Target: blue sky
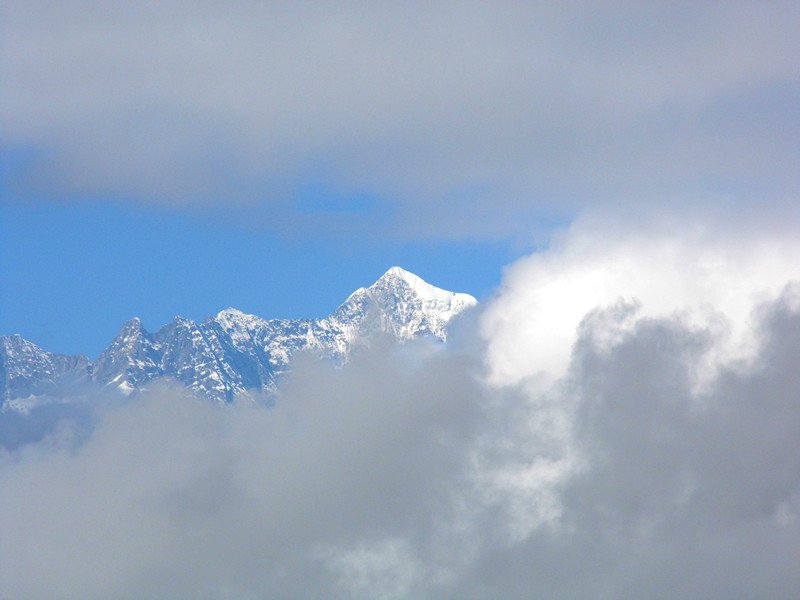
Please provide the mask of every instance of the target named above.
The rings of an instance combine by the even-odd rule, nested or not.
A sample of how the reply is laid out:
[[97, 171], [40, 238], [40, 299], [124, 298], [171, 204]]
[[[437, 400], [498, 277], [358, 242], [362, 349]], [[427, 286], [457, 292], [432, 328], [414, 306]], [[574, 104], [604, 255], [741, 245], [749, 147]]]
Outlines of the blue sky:
[[298, 236], [292, 240], [272, 232], [258, 232], [212, 222], [210, 218], [185, 215], [175, 211], [145, 211], [123, 204], [7, 203], [2, 210], [2, 277], [0, 331], [18, 334], [55, 353], [85, 353], [94, 360], [127, 319], [138, 315], [152, 332], [179, 314], [199, 321], [229, 306], [268, 318], [323, 317], [360, 286], [370, 284], [396, 263], [443, 287], [465, 291], [479, 297], [489, 294], [499, 283], [502, 266], [514, 258], [509, 244], [500, 242], [467, 243], [463, 242], [388, 243], [361, 239], [332, 240]]
[[798, 7], [792, 3], [515, 4], [368, 4], [222, 3], [150, 5], [11, 1], [2, 7], [2, 249], [0, 281], [0, 334], [18, 333], [51, 351], [96, 356], [128, 317], [141, 316], [147, 328], [156, 329], [178, 314], [200, 320], [230, 305], [268, 318], [325, 316], [359, 286], [369, 284], [392, 265], [401, 265], [440, 287], [486, 297], [501, 283], [504, 266], [552, 241], [577, 218], [602, 218], [634, 231], [646, 223], [674, 220], [721, 224], [731, 232], [756, 226], [765, 232], [791, 229], [798, 221], [800, 109]]

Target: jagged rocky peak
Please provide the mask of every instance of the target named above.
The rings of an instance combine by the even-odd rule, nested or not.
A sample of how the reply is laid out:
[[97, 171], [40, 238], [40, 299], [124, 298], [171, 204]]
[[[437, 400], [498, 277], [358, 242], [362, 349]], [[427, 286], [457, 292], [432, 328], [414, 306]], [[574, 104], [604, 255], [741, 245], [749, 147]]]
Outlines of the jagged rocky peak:
[[144, 329], [142, 323], [141, 319], [138, 317], [133, 317], [124, 323], [121, 329], [120, 335], [128, 333], [139, 333]]
[[375, 289], [387, 288], [393, 290], [404, 287], [412, 290], [415, 296], [423, 302], [433, 302], [437, 304], [437, 309], [446, 307], [452, 310], [460, 310], [477, 304], [477, 300], [469, 294], [452, 292], [433, 286], [416, 275], [397, 266], [393, 266], [370, 288]]
[[370, 287], [358, 289], [330, 316], [331, 320], [342, 324], [351, 337], [367, 335], [379, 331], [392, 334], [403, 339], [429, 334], [441, 340], [446, 340], [446, 327], [451, 318], [466, 309], [477, 304], [477, 300], [468, 294], [451, 292], [433, 286], [414, 274], [396, 266], [390, 269]]
[[453, 292], [446, 291], [429, 284], [416, 275], [398, 266], [392, 267], [381, 277], [377, 281], [372, 287], [378, 287], [382, 284], [392, 284], [399, 281], [414, 290], [418, 295], [428, 297], [444, 297], [453, 295]]
[[84, 354], [71, 356], [47, 352], [16, 334], [11, 336], [0, 336], [0, 410], [7, 407], [22, 411], [28, 410], [46, 397], [75, 390], [75, 387], [89, 381], [92, 373], [92, 364]]
[[219, 321], [230, 321], [235, 322], [252, 319], [259, 319], [254, 315], [247, 314], [242, 311], [232, 307], [223, 310], [218, 313], [215, 318]]
[[105, 356], [120, 350], [126, 347], [130, 348], [139, 347], [148, 341], [150, 336], [143, 326], [141, 321], [137, 316], [124, 323], [119, 332], [112, 340], [110, 344], [102, 354], [98, 362]]
[[478, 302], [470, 295], [450, 292], [436, 287], [400, 267], [392, 267], [371, 286], [358, 289], [326, 319], [264, 319], [233, 308], [226, 309], [198, 324], [193, 320], [177, 317], [154, 333], [148, 333], [138, 317], [127, 321], [93, 366], [86, 358], [52, 356], [19, 337], [0, 338], [0, 386], [7, 400], [54, 389], [65, 379], [91, 379], [97, 384], [126, 393], [144, 389], [155, 379], [167, 377], [180, 382], [198, 394], [220, 403], [229, 402], [238, 396], [277, 392], [280, 375], [290, 369], [291, 358], [298, 352], [310, 352], [339, 364], [346, 362], [354, 345], [365, 344], [375, 334], [395, 336], [402, 341], [422, 336], [445, 341], [449, 322], [454, 316]]
[[118, 352], [123, 348], [138, 349], [149, 341], [149, 334], [144, 328], [140, 319], [136, 317], [125, 322], [118, 333], [112, 340], [110, 344], [102, 354], [98, 362], [100, 362], [104, 356]]
[[225, 330], [238, 331], [249, 331], [265, 325], [265, 320], [255, 315], [245, 313], [235, 308], [230, 307], [221, 311], [214, 317], [211, 317], [207, 320], [213, 320], [220, 324]]
[[51, 374], [57, 374], [75, 368], [84, 369], [91, 364], [88, 358], [83, 354], [71, 356], [51, 353], [24, 339], [18, 333], [11, 336], [0, 336], [0, 364], [16, 367], [20, 373], [32, 373], [38, 369]]

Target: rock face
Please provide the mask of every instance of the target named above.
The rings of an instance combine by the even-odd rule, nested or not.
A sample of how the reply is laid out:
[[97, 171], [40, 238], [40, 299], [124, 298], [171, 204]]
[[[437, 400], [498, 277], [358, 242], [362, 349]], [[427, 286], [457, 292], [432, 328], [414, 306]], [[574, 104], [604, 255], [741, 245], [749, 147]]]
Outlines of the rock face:
[[0, 384], [4, 407], [17, 408], [34, 397], [56, 394], [67, 386], [89, 381], [127, 393], [141, 389], [153, 380], [168, 377], [181, 382], [194, 392], [219, 403], [230, 402], [239, 394], [274, 393], [280, 374], [285, 372], [293, 355], [299, 351], [311, 351], [322, 357], [339, 362], [345, 361], [354, 344], [360, 343], [377, 334], [389, 334], [401, 340], [424, 337], [445, 341], [448, 324], [454, 316], [478, 303], [472, 296], [445, 291], [398, 267], [393, 267], [370, 287], [358, 289], [326, 319], [267, 320], [229, 308], [200, 323], [178, 317], [155, 333], [146, 332], [138, 318], [129, 320], [93, 365], [85, 356], [51, 355], [18, 336], [0, 337]]
[[3, 393], [2, 407], [25, 411], [32, 406], [64, 395], [83, 384], [88, 383], [92, 376], [92, 363], [85, 355], [70, 356], [50, 353], [27, 341], [17, 334], [10, 336], [0, 336], [0, 389]]

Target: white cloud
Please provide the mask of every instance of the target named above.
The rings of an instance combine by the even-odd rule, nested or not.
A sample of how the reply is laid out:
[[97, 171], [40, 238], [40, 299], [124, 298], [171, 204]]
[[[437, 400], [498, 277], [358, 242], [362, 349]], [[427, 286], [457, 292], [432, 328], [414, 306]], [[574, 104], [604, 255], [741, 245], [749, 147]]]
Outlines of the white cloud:
[[[488, 344], [487, 360], [494, 381], [509, 385], [540, 372], [555, 380], [565, 375], [582, 320], [595, 308], [606, 308], [620, 301], [638, 303], [637, 317], [681, 317], [698, 325], [731, 328], [730, 340], [715, 359], [728, 361], [735, 356], [742, 358], [755, 349], [749, 316], [758, 303], [777, 296], [788, 282], [798, 278], [797, 264], [800, 260], [800, 243], [794, 235], [735, 231], [696, 223], [665, 226], [639, 223], [638, 228], [587, 218], [578, 221], [546, 250], [522, 259], [506, 270], [504, 283], [482, 318], [481, 328]], [[627, 332], [616, 322], [612, 331], [602, 331], [595, 322], [592, 326], [593, 335], [605, 338]]]

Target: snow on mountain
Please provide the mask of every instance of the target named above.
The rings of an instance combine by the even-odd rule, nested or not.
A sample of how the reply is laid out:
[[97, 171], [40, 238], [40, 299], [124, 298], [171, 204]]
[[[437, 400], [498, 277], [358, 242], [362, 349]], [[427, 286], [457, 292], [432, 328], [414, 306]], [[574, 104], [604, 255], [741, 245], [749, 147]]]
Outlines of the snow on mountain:
[[356, 290], [330, 317], [331, 321], [340, 325], [343, 330], [352, 332], [357, 336], [376, 331], [391, 333], [403, 340], [422, 335], [430, 335], [444, 341], [447, 335], [446, 326], [453, 316], [478, 303], [472, 296], [447, 291], [434, 287], [415, 275], [399, 267], [392, 267], [372, 286]]
[[101, 354], [94, 366], [94, 380], [105, 385], [112, 385], [118, 387], [123, 391], [131, 392], [140, 384], [161, 375], [160, 364], [160, 350], [142, 325], [140, 319], [135, 318], [126, 322], [119, 333]]
[[90, 381], [127, 394], [146, 387], [149, 382], [166, 377], [179, 381], [192, 391], [217, 402], [231, 402], [237, 395], [276, 391], [280, 375], [286, 371], [293, 355], [301, 351], [311, 351], [321, 357], [341, 363], [346, 360], [354, 344], [366, 343], [375, 334], [389, 334], [401, 340], [423, 337], [446, 341], [448, 324], [455, 315], [478, 303], [472, 296], [446, 291], [431, 285], [401, 267], [392, 267], [369, 288], [360, 288], [325, 319], [266, 320], [229, 307], [199, 324], [180, 316], [154, 333], [147, 332], [138, 318], [128, 320], [93, 366], [85, 356], [71, 357], [47, 353], [18, 336], [0, 337], [0, 389], [3, 393], [3, 406], [10, 408], [21, 405], [22, 399], [53, 393], [67, 382]]
[[2, 392], [2, 407], [24, 412], [40, 403], [48, 401], [73, 389], [77, 386], [90, 380], [92, 373], [92, 364], [85, 355], [70, 356], [50, 353], [17, 335], [11, 336], [0, 336], [0, 392]]

